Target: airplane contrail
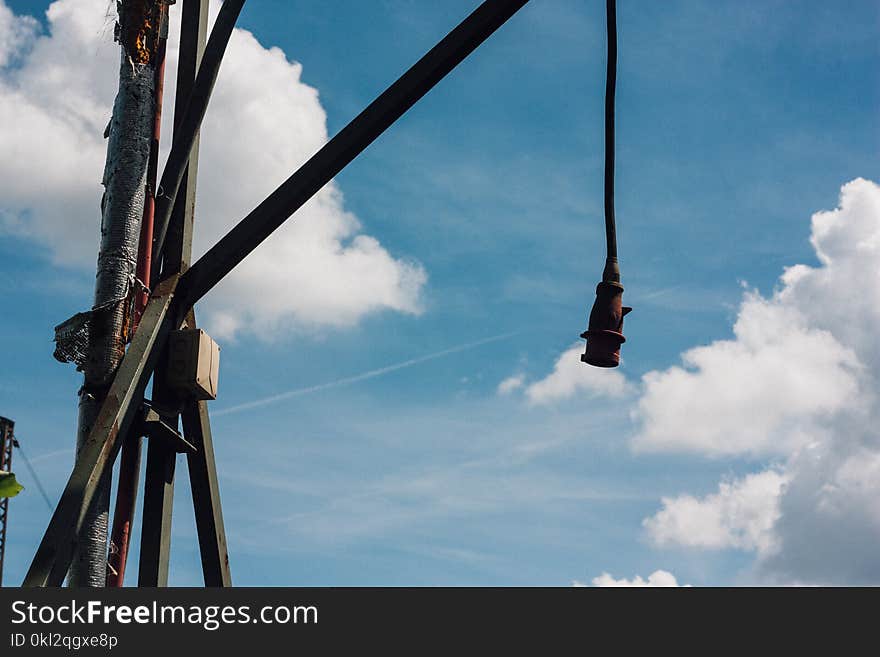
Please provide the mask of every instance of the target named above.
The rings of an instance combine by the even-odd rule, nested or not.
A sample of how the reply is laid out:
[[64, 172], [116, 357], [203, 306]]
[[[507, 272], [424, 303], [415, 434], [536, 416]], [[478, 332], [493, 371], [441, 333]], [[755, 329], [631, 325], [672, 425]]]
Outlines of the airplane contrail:
[[512, 337], [522, 332], [514, 331], [476, 341], [454, 346], [431, 354], [408, 360], [333, 381], [321, 384], [295, 389], [260, 399], [235, 405], [212, 412], [213, 416], [226, 415], [264, 406], [280, 401], [316, 392], [330, 388], [348, 385], [383, 375], [395, 371], [453, 354]]
[[30, 459], [31, 463], [37, 463], [46, 460], [53, 460], [57, 457], [62, 456], [70, 457], [71, 461], [75, 458], [75, 451], [71, 448], [66, 448], [40, 454]]

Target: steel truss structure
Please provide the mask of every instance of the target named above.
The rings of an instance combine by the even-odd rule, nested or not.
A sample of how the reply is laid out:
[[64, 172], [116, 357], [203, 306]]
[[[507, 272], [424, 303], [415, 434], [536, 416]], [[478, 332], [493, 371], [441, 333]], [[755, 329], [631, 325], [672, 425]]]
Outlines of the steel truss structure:
[[[171, 150], [158, 189], [152, 261], [163, 265], [133, 339], [118, 369], [93, 428], [77, 460], [22, 585], [27, 586], [61, 586], [68, 571], [86, 513], [101, 479], [111, 471], [123, 442], [149, 437], [138, 583], [142, 586], [167, 586], [176, 454], [186, 452], [206, 586], [230, 586], [231, 581], [207, 405], [205, 401], [174, 402], [163, 377], [165, 347], [170, 333], [183, 327], [195, 328], [194, 304], [211, 291], [227, 274], [422, 97], [529, 1], [525, 0], [486, 0], [190, 267], [198, 136], [225, 49], [245, 0], [225, 0], [205, 46], [208, 0], [182, 0], [181, 62]], [[145, 390], [153, 377], [153, 400], [145, 400]], [[183, 436], [175, 430], [182, 419]]]
[[[5, 471], [10, 471], [12, 462], [13, 446], [15, 445], [14, 428], [14, 422], [8, 418], [0, 417], [0, 470]], [[0, 498], [0, 586], [2, 586], [4, 561], [6, 544], [8, 515], [9, 498]]]

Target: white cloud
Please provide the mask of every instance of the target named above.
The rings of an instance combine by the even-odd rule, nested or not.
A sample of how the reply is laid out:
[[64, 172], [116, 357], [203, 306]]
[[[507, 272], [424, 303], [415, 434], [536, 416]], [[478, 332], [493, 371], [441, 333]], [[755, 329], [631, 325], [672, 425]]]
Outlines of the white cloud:
[[723, 548], [736, 548], [769, 554], [776, 544], [773, 528], [780, 515], [779, 503], [786, 479], [780, 472], [769, 470], [732, 481], [721, 481], [718, 492], [700, 499], [687, 494], [662, 500], [663, 507], [657, 514], [645, 520], [643, 524], [653, 542], [660, 547], [677, 546], [718, 549]]
[[0, 3], [0, 66], [7, 66], [12, 58], [19, 54], [33, 39], [39, 28], [38, 22], [33, 17], [25, 16], [17, 16], [4, 4]]
[[[674, 575], [668, 571], [662, 570], [657, 570], [648, 576], [647, 581], [640, 576], [636, 576], [632, 579], [614, 579], [609, 573], [603, 573], [599, 576], [592, 579], [592, 585], [596, 587], [678, 587], [679, 585]], [[585, 584], [575, 581], [574, 586], [585, 586]]]
[[880, 188], [871, 182], [858, 178], [841, 188], [841, 208], [813, 215], [812, 242], [822, 266], [797, 265], [787, 269], [781, 278], [781, 287], [768, 299], [753, 291], [745, 294], [734, 329], [734, 339], [718, 341], [683, 353], [683, 366], [646, 374], [636, 415], [641, 427], [633, 442], [637, 449], [693, 451], [711, 455], [754, 454], [788, 455], [828, 434], [837, 418], [872, 404], [871, 367], [880, 355], [875, 336], [880, 323]]
[[754, 550], [756, 576], [777, 583], [880, 584], [880, 558], [875, 548], [880, 539], [880, 408], [877, 397], [880, 350], [876, 336], [880, 327], [880, 186], [858, 178], [842, 186], [839, 208], [813, 215], [811, 238], [820, 266], [796, 265], [785, 270], [778, 289], [768, 298], [749, 292], [740, 307], [733, 338], [690, 350], [683, 355], [684, 366], [645, 374], [643, 394], [634, 415], [641, 426], [632, 444], [644, 451], [688, 451], [709, 456], [773, 456], [778, 464], [767, 471], [721, 484], [718, 492], [699, 499], [689, 495], [663, 500], [663, 508], [644, 524], [656, 544]]
[[585, 365], [580, 359], [583, 349], [582, 343], [576, 343], [563, 353], [557, 360], [551, 373], [543, 379], [528, 385], [525, 390], [527, 401], [533, 405], [546, 405], [570, 398], [578, 394], [597, 397], [621, 397], [629, 392], [630, 387], [625, 377], [618, 370], [598, 368]]
[[811, 240], [821, 265], [813, 267], [802, 264], [787, 268], [781, 279], [783, 286], [777, 296], [779, 303], [799, 307], [813, 326], [830, 331], [841, 343], [853, 348], [864, 363], [877, 364], [880, 360], [880, 343], [877, 339], [877, 330], [880, 325], [880, 187], [873, 182], [858, 177], [842, 187], [839, 208], [813, 214]]
[[859, 403], [856, 356], [829, 332], [812, 327], [799, 308], [749, 291], [741, 304], [732, 340], [723, 340], [689, 350], [681, 356], [685, 366], [650, 372], [643, 377], [644, 390], [635, 413], [642, 427], [634, 439], [635, 448], [648, 451], [693, 451], [711, 455], [759, 454], [788, 454], [812, 440], [817, 423]]
[[524, 385], [525, 376], [523, 374], [519, 374], [507, 378], [502, 381], [499, 384], [497, 388], [497, 393], [500, 395], [507, 395], [520, 388]]
[[[106, 144], [102, 137], [116, 89], [117, 54], [107, 0], [58, 0], [48, 10], [49, 33], [37, 37], [32, 20], [14, 19], [0, 0], [0, 64], [18, 59], [18, 64], [0, 69], [0, 121], [15, 128], [1, 131], [0, 143], [4, 156], [0, 169], [0, 229], [44, 244], [55, 263], [90, 268], [97, 253], [100, 187]], [[366, 314], [388, 309], [413, 314], [421, 312], [420, 294], [427, 276], [420, 264], [393, 258], [376, 239], [363, 233], [356, 217], [345, 210], [341, 191], [332, 182], [254, 253], [199, 306], [210, 327], [220, 338], [244, 330], [270, 335], [293, 328], [352, 325]], [[202, 130], [195, 247], [197, 257], [327, 141], [326, 116], [315, 89], [301, 82], [301, 64], [289, 61], [279, 48], [264, 48], [249, 31], [234, 30]], [[163, 134], [170, 137], [180, 12], [172, 7]]]
[[877, 585], [880, 581], [880, 561], [876, 548], [880, 538], [880, 449], [874, 427], [853, 425], [851, 434], [842, 424], [840, 433], [813, 449], [803, 451], [792, 458], [787, 467], [789, 482], [780, 501], [780, 516], [774, 527], [780, 548], [756, 563], [757, 575], [773, 582], [789, 583]]

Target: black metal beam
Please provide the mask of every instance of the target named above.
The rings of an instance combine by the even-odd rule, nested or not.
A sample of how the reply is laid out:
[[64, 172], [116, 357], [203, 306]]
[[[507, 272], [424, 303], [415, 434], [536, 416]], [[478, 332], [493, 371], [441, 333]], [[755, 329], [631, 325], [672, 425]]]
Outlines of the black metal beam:
[[209, 587], [231, 587], [232, 583], [215, 461], [207, 403], [203, 401], [190, 401], [183, 407], [182, 416], [184, 435], [196, 448], [196, 452], [187, 455], [189, 474], [205, 585]]
[[[190, 159], [191, 152], [198, 136], [229, 39], [245, 0], [224, 0], [207, 41], [195, 81], [189, 94], [185, 112], [175, 131], [170, 152], [157, 191], [152, 257], [156, 263], [162, 252], [174, 204]], [[178, 98], [178, 108], [182, 99]]]
[[[176, 459], [177, 453], [176, 449], [164, 441], [151, 439], [148, 443], [142, 521], [141, 542], [139, 556], [138, 587], [167, 587], [169, 569]], [[175, 414], [172, 418], [176, 425], [179, 417]], [[169, 421], [171, 417], [163, 416], [163, 422]], [[176, 433], [176, 429], [169, 427], [172, 432]]]
[[66, 486], [23, 582], [23, 586], [61, 586], [67, 573], [86, 512], [92, 502], [98, 484], [112, 466], [120, 445], [119, 435], [125, 436], [140, 412], [144, 391], [155, 366], [159, 351], [155, 346], [164, 344], [172, 327], [174, 311], [172, 303], [178, 279], [174, 276], [159, 285], [148, 303], [132, 342], [121, 363], [89, 436], [79, 454]]
[[202, 61], [206, 45], [209, 0], [184, 0], [181, 9], [181, 25], [174, 113], [173, 140], [192, 142], [188, 161], [180, 183], [169, 221], [165, 241], [168, 246], [161, 253], [161, 277], [157, 259], [153, 269], [154, 277], [150, 284], [154, 284], [169, 274], [186, 270], [190, 264], [199, 152], [199, 129], [191, 136], [182, 134], [185, 129], [184, 120], [195, 79]]
[[181, 307], [191, 306], [206, 294], [239, 263], [359, 154], [525, 4], [529, 0], [487, 0], [377, 98], [192, 266], [180, 279]]
[[[11, 466], [14, 438], [14, 422], [4, 417], [0, 417], [0, 470], [4, 470], [11, 471]], [[4, 561], [6, 542], [9, 498], [0, 498], [0, 586], [2, 586]]]
[[[67, 573], [86, 511], [93, 499], [99, 481], [110, 469], [120, 446], [119, 435], [126, 435], [140, 410], [145, 388], [166, 345], [168, 333], [183, 322], [193, 305], [267, 237], [475, 49], [529, 1], [525, 0], [487, 0], [361, 113], [231, 231], [180, 278], [175, 273], [156, 286], [130, 346], [121, 363], [97, 419], [75, 465], [26, 576], [22, 586], [61, 586]], [[234, 20], [225, 24], [226, 38], [219, 32], [217, 18], [195, 86], [204, 90], [200, 97], [195, 93], [182, 124], [194, 143]], [[181, 137], [173, 167], [166, 166], [170, 183], [160, 198], [173, 205], [193, 147]], [[222, 534], [222, 515], [214, 514], [215, 543], [220, 561], [225, 563], [225, 538]], [[235, 17], [245, 0], [226, 0], [220, 14], [230, 17], [236, 4]], [[167, 208], [158, 216], [161, 247], [171, 210]], [[216, 60], [210, 74], [205, 63], [217, 33]], [[208, 424], [199, 420], [201, 433]]]
[[175, 429], [164, 421], [160, 415], [155, 409], [150, 408], [146, 411], [140, 431], [143, 435], [161, 442], [176, 453], [180, 453], [193, 454], [197, 451], [195, 446]]
[[[229, 5], [231, 13], [219, 16], [212, 31], [209, 44], [205, 44], [208, 4], [206, 0], [185, 0], [183, 7], [173, 142], [178, 145], [179, 158], [175, 160], [170, 155], [168, 168], [189, 172], [181, 180], [171, 216], [172, 226], [163, 259], [163, 271], [180, 273], [186, 269], [191, 258], [195, 203], [195, 189], [198, 160], [198, 130], [225, 46], [243, 1], [239, 0]], [[168, 586], [177, 446], [158, 440], [150, 440], [148, 445], [138, 577], [138, 586], [159, 587]], [[176, 394], [169, 389], [165, 373], [167, 369], [167, 351], [163, 349], [153, 382], [153, 400], [161, 422], [176, 434], [179, 423], [180, 404]], [[209, 81], [207, 92], [198, 88], [200, 81], [203, 86]], [[192, 122], [195, 114], [198, 122]], [[204, 59], [210, 54], [212, 60]]]

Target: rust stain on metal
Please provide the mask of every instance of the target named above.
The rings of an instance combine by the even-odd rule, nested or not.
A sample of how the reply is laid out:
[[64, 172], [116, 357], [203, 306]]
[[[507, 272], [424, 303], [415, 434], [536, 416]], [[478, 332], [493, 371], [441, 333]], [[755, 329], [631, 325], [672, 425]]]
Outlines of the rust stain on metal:
[[117, 31], [117, 39], [132, 62], [138, 64], [148, 64], [152, 62], [157, 52], [162, 17], [161, 13], [166, 10], [166, 3], [162, 0], [118, 0], [117, 5], [119, 20]]

